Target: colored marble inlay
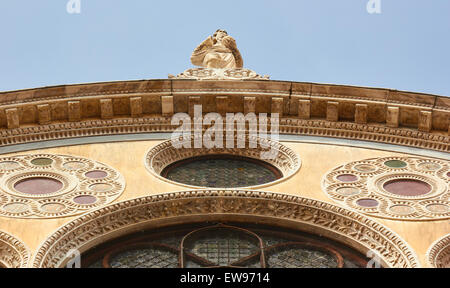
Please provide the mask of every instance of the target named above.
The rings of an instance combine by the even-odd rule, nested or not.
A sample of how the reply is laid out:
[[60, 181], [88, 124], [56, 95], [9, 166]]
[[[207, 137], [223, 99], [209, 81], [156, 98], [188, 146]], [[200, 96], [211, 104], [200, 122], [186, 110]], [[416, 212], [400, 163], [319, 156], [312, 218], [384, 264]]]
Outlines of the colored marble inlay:
[[47, 166], [52, 164], [53, 162], [53, 160], [49, 158], [36, 158], [31, 161], [32, 164], [38, 166]]
[[10, 161], [2, 161], [4, 162], [0, 162], [0, 170], [8, 170], [6, 171], [18, 169], [20, 166], [20, 164], [16, 162]]
[[221, 158], [189, 159], [177, 163], [167, 168], [163, 171], [162, 175], [170, 180], [181, 183], [196, 186], [219, 188], [224, 188], [247, 187], [265, 184], [281, 178], [281, 173], [275, 168], [266, 163], [260, 162], [245, 158], [232, 158], [225, 157]]
[[94, 204], [97, 200], [97, 198], [93, 196], [87, 195], [82, 195], [84, 196], [79, 196], [73, 199], [74, 202], [78, 204], [85, 205]]
[[345, 187], [337, 189], [337, 193], [338, 193], [344, 196], [351, 196], [356, 195], [360, 193], [360, 190], [358, 188], [350, 187]]
[[422, 181], [409, 179], [400, 179], [394, 180], [388, 182], [384, 184], [383, 188], [390, 193], [402, 196], [419, 196], [427, 194], [431, 192], [432, 187], [428, 184]]
[[26, 204], [20, 203], [10, 203], [12, 204], [8, 204], [3, 207], [4, 210], [10, 213], [14, 213], [17, 214], [26, 212], [29, 208], [30, 207]]
[[379, 203], [377, 200], [371, 199], [360, 199], [362, 200], [358, 200], [357, 203], [359, 206], [364, 207], [371, 208], [376, 207], [380, 204]]
[[64, 168], [70, 170], [78, 170], [83, 168], [87, 165], [85, 163], [76, 161], [70, 161], [72, 162], [68, 162], [63, 165]]
[[440, 204], [431, 204], [426, 207], [430, 212], [435, 213], [446, 213], [450, 211], [450, 207], [446, 205]]
[[403, 161], [399, 160], [392, 160], [388, 161], [384, 163], [387, 167], [394, 168], [403, 168], [407, 167], [407, 163]]
[[41, 209], [46, 212], [49, 213], [58, 213], [62, 212], [65, 208], [66, 207], [62, 204], [56, 203], [50, 203], [48, 204], [42, 205]]
[[[450, 169], [450, 162], [437, 159], [428, 159], [421, 157], [399, 157], [392, 156], [388, 157], [365, 159], [342, 164], [326, 174], [322, 181], [323, 190], [330, 198], [348, 207], [360, 210], [364, 213], [376, 217], [401, 220], [441, 220], [450, 218]], [[371, 208], [365, 199], [378, 200], [378, 206], [374, 201]], [[351, 175], [358, 176], [358, 181], [352, 181]], [[361, 209], [365, 207], [371, 209]]]
[[67, 155], [45, 154], [33, 154], [29, 155], [19, 155], [12, 157], [0, 158], [0, 180], [3, 184], [0, 190], [0, 217], [38, 219], [66, 217], [81, 214], [113, 201], [123, 192], [125, 185], [124, 178], [117, 170], [98, 162], [88, 159]]
[[395, 205], [390, 208], [390, 211], [396, 214], [402, 215], [406, 215], [410, 214], [414, 212], [414, 208], [406, 205]]
[[340, 181], [343, 182], [354, 182], [358, 180], [358, 177], [354, 175], [350, 174], [346, 174], [342, 175], [340, 175], [336, 178]]
[[14, 187], [17, 191], [27, 194], [38, 195], [54, 193], [58, 191], [63, 188], [63, 184], [59, 181], [55, 179], [43, 177], [36, 177], [34, 178], [28, 178], [20, 181], [15, 184]]
[[88, 187], [92, 190], [96, 192], [106, 192], [112, 190], [114, 187], [112, 185], [104, 183], [97, 183], [99, 184], [94, 184]]
[[430, 171], [435, 171], [440, 169], [442, 167], [439, 164], [431, 162], [426, 162], [418, 164], [419, 169]]
[[356, 165], [354, 168], [359, 171], [362, 172], [368, 173], [376, 171], [377, 168], [375, 166], [368, 164], [358, 164], [360, 165]]
[[86, 177], [94, 179], [99, 179], [107, 177], [107, 172], [98, 170], [94, 171], [92, 171], [85, 173]]

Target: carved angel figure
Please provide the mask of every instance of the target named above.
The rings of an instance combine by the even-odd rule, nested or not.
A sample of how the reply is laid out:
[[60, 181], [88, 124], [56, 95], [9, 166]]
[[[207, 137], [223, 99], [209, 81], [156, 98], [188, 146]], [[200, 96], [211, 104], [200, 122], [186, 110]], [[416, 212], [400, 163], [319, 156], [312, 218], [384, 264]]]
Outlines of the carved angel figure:
[[224, 30], [218, 29], [213, 36], [210, 36], [197, 47], [192, 54], [191, 59], [192, 64], [206, 68], [233, 69], [243, 67], [243, 59], [236, 45], [235, 39], [228, 35], [228, 33]]

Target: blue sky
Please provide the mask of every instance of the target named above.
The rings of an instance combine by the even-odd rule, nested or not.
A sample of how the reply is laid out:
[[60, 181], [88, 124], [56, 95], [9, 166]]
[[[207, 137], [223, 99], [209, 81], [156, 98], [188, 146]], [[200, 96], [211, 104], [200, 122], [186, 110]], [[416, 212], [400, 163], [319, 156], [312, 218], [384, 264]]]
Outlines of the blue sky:
[[219, 28], [225, 29], [235, 38], [243, 56], [245, 66], [275, 80], [326, 83], [389, 88], [450, 96], [450, 0], [381, 0], [382, 14], [368, 14], [366, 8], [367, 0], [245, 0], [192, 0], [153, 1], [149, 0], [81, 0], [81, 14], [68, 14], [66, 8], [67, 0], [0, 0], [0, 29], [1, 33], [0, 52], [0, 91], [65, 84], [140, 79], [165, 79], [169, 73], [177, 74], [193, 66], [188, 62], [192, 50], [203, 40]]

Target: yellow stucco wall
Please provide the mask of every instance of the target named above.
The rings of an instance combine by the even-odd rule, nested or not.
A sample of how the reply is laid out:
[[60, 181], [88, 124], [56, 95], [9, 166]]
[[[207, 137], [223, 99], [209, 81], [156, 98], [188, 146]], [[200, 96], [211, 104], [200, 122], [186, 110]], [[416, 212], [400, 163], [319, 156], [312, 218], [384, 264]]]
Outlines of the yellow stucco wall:
[[[152, 176], [146, 169], [144, 165], [144, 158], [148, 150], [162, 141], [138, 141], [136, 142], [124, 142], [71, 146], [45, 149], [1, 155], [2, 157], [16, 155], [44, 153], [71, 155], [84, 157], [104, 163], [120, 171], [126, 180], [126, 190], [115, 202], [161, 193], [187, 190], [191, 189], [171, 184]], [[409, 156], [406, 154], [376, 150], [332, 145], [284, 142], [283, 144], [294, 150], [300, 157], [302, 161], [302, 166], [298, 173], [285, 181], [257, 190], [285, 193], [311, 198], [335, 204], [321, 189], [321, 181], [324, 174], [334, 168], [348, 162], [376, 157], [395, 156]], [[369, 217], [375, 221], [385, 225], [398, 234], [408, 243], [417, 254], [422, 265], [426, 267], [425, 254], [434, 241], [450, 232], [450, 221], [413, 222], [409, 221], [395, 221], [377, 218]], [[53, 219], [16, 219], [0, 217], [0, 229], [16, 237], [24, 242], [33, 253], [37, 250], [41, 243], [58, 228], [77, 217]]]

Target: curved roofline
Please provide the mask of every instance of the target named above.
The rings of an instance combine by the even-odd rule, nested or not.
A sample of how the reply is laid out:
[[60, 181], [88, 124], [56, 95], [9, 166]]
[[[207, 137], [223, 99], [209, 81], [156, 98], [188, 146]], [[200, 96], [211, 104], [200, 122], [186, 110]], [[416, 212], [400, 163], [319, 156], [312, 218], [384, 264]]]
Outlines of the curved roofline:
[[192, 113], [193, 105], [203, 105], [203, 113], [280, 113], [280, 134], [321, 136], [386, 143], [449, 152], [450, 114], [450, 97], [387, 89], [304, 82], [261, 80], [210, 80], [156, 79], [64, 85], [0, 93], [0, 146], [59, 139], [92, 136], [141, 133], [169, 132], [175, 129], [170, 123], [170, 116], [176, 113]]
[[[155, 79], [140, 79], [128, 80], [106, 81], [95, 82], [77, 83], [67, 84], [53, 85], [21, 89], [0, 91], [0, 95], [8, 93], [21, 92], [31, 91], [36, 90], [57, 88], [66, 87], [80, 86], [81, 85], [86, 86], [98, 84], [104, 84], [127, 83], [139, 82], [146, 81], [196, 81], [198, 80], [186, 79], [161, 79], [157, 78]], [[399, 90], [394, 88], [378, 87], [363, 86], [355, 85], [351, 85], [331, 83], [305, 82], [300, 81], [280, 80], [235, 80], [239, 82], [250, 81], [274, 82], [285, 83], [297, 83], [301, 84], [322, 85], [332, 86], [339, 87], [358, 88], [365, 89], [382, 90], [397, 91], [399, 92], [426, 95], [433, 97], [441, 97], [450, 98], [450, 96], [435, 94], [414, 91], [404, 90]], [[201, 80], [204, 81], [216, 81], [214, 80]], [[232, 80], [219, 80], [222, 81], [234, 81]]]

